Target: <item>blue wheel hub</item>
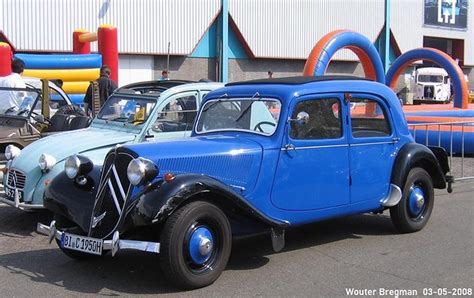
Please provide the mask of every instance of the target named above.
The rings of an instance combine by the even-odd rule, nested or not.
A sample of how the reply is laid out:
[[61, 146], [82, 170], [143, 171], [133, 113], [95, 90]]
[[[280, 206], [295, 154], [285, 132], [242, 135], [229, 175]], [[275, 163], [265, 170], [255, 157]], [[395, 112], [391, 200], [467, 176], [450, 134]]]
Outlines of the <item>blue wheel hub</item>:
[[199, 227], [194, 230], [191, 234], [189, 241], [189, 253], [192, 260], [195, 264], [203, 264], [209, 260], [211, 256], [214, 249], [214, 240], [211, 232], [208, 228], [204, 227]]
[[427, 202], [425, 196], [424, 192], [422, 188], [418, 186], [413, 186], [410, 190], [408, 207], [410, 215], [413, 217], [419, 217], [422, 213]]

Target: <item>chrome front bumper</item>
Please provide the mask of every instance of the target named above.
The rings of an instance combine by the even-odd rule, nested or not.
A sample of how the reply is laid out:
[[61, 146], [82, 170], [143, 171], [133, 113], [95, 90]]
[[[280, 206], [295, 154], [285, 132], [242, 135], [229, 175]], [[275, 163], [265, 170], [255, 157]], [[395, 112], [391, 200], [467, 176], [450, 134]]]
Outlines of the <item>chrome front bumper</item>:
[[19, 198], [16, 194], [14, 202], [8, 199], [7, 199], [4, 191], [3, 189], [0, 193], [0, 202], [16, 208], [18, 208], [25, 211], [44, 209], [44, 206], [41, 204], [31, 204], [23, 203], [19, 201]]
[[[160, 251], [160, 243], [152, 242], [141, 241], [131, 240], [121, 240], [119, 237], [119, 232], [115, 231], [113, 235], [112, 240], [103, 240], [103, 251], [111, 250], [112, 256], [114, 256], [119, 250], [123, 250], [125, 249], [142, 251], [146, 252], [159, 253]], [[63, 232], [56, 229], [55, 222], [53, 219], [49, 226], [38, 223], [37, 226], [37, 232], [41, 234], [49, 236], [49, 242], [51, 243], [53, 239], [61, 240]]]

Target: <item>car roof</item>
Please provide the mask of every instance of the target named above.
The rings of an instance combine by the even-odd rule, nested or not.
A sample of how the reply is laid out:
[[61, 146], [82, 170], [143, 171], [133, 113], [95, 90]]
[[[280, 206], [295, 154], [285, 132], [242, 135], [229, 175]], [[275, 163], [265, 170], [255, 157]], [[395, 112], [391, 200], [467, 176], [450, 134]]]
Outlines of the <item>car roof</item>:
[[226, 86], [233, 86], [255, 84], [272, 84], [293, 85], [305, 84], [309, 83], [325, 81], [342, 80], [368, 80], [360, 77], [351, 76], [337, 75], [328, 75], [326, 76], [298, 76], [277, 78], [259, 79], [239, 82], [235, 82], [226, 84]]
[[441, 75], [448, 75], [447, 71], [443, 68], [433, 67], [427, 67], [423, 68], [418, 68], [417, 70], [418, 74], [424, 74]]
[[391, 105], [400, 105], [400, 101], [395, 94], [390, 88], [383, 84], [360, 77], [344, 76], [320, 76], [306, 77], [300, 76], [296, 77], [255, 80], [243, 82], [230, 83], [223, 88], [213, 91], [206, 97], [204, 101], [220, 98], [249, 98], [257, 96], [260, 98], [278, 98], [282, 103], [282, 105], [286, 105], [292, 98], [314, 94], [327, 94], [344, 92], [355, 93], [363, 92], [378, 95]]
[[156, 81], [140, 82], [127, 85], [120, 88], [115, 91], [114, 94], [119, 94], [123, 96], [129, 96], [136, 95], [154, 98], [157, 100], [160, 96], [166, 97], [173, 94], [190, 90], [208, 90], [210, 91], [219, 88], [224, 87], [224, 83], [214, 82], [196, 82], [180, 80], [168, 80], [169, 84], [165, 83], [163, 84], [161, 83], [165, 81]]

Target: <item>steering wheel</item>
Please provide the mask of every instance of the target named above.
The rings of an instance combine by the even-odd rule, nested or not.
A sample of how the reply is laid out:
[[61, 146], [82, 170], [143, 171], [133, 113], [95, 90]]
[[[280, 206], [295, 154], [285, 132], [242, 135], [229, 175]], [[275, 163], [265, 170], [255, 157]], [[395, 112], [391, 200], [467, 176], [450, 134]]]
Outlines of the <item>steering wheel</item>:
[[264, 132], [261, 126], [264, 125], [270, 125], [274, 127], [276, 127], [276, 123], [271, 122], [267, 121], [264, 121], [257, 123], [253, 130], [256, 131], [258, 130], [259, 131], [263, 133]]

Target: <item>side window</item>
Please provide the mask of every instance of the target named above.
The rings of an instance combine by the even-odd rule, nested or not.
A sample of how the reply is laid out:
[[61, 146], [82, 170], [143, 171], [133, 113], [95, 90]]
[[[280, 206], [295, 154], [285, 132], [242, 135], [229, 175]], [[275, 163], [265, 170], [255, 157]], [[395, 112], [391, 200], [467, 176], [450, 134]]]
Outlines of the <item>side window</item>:
[[391, 129], [387, 117], [387, 113], [382, 105], [371, 99], [361, 99], [353, 98], [351, 101], [350, 109], [352, 133], [353, 137], [357, 138], [374, 137], [382, 137], [391, 135]]
[[294, 139], [330, 139], [343, 137], [342, 136], [341, 107], [340, 102], [337, 98], [329, 98], [325, 99], [318, 99], [302, 101], [297, 104], [292, 114], [292, 119], [296, 119], [300, 112], [304, 112], [310, 115], [306, 124], [299, 123], [296, 121], [292, 121], [291, 124], [290, 137]]
[[197, 113], [197, 97], [194, 95], [188, 95], [186, 96], [173, 98], [167, 103], [163, 109], [158, 115], [156, 122], [153, 124], [152, 129], [156, 132], [160, 132], [183, 131], [191, 130], [195, 118]]

